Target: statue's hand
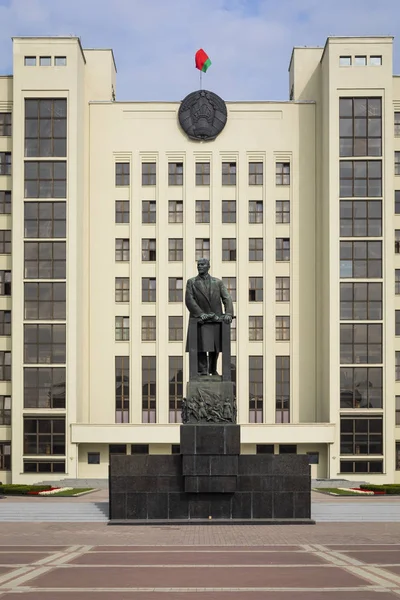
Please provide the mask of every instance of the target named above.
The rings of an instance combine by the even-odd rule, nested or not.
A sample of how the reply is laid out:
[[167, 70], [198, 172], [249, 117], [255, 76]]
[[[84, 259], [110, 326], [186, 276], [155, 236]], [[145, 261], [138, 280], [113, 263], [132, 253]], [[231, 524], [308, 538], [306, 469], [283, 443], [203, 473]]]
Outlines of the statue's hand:
[[223, 315], [223, 321], [226, 323], [231, 323], [232, 321], [232, 316], [228, 314], [224, 314], [226, 315]]
[[202, 321], [206, 321], [208, 318], [208, 314], [204, 313], [200, 315], [200, 317]]

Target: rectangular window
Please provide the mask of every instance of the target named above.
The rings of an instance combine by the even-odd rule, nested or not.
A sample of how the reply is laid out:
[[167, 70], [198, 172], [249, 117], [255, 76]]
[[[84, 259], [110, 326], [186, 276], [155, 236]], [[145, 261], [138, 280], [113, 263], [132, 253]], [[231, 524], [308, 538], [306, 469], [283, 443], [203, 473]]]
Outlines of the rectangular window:
[[115, 277], [115, 302], [129, 302], [130, 298], [130, 292], [129, 277]]
[[396, 228], [395, 233], [395, 243], [394, 250], [396, 254], [400, 254], [400, 230]]
[[290, 185], [290, 163], [286, 162], [277, 162], [276, 165], [276, 185]]
[[179, 261], [177, 262], [183, 261], [183, 238], [168, 238], [168, 260], [172, 262]]
[[369, 66], [381, 66], [382, 64], [382, 56], [370, 56], [369, 59]]
[[131, 444], [131, 453], [132, 455], [137, 454], [149, 454], [149, 445], [147, 444]]
[[145, 224], [155, 224], [156, 222], [156, 201], [142, 201], [142, 223]]
[[65, 324], [30, 324], [24, 326], [24, 362], [27, 364], [62, 364], [66, 362], [66, 328]]
[[222, 201], [222, 223], [236, 223], [236, 201], [232, 201], [230, 200], [228, 201], [224, 200], [226, 201]]
[[236, 162], [223, 162], [222, 165], [222, 185], [236, 185]]
[[363, 283], [340, 283], [340, 318], [343, 320], [382, 320], [382, 283]]
[[0, 425], [6, 426], [10, 426], [11, 424], [11, 397], [2, 395], [0, 397]]
[[169, 223], [182, 223], [183, 221], [183, 202], [181, 201], [169, 201], [168, 207], [169, 209], [168, 215], [168, 219]]
[[340, 367], [340, 408], [345, 409], [381, 409], [383, 406], [383, 394], [382, 371], [382, 367]]
[[236, 277], [223, 277], [222, 280], [227, 290], [231, 296], [233, 302], [236, 302]]
[[156, 356], [142, 356], [142, 423], [156, 423]]
[[340, 200], [340, 237], [378, 237], [382, 235], [382, 202], [379, 200], [374, 201], [358, 200]]
[[261, 423], [263, 420], [263, 356], [249, 356], [249, 423]]
[[210, 221], [210, 202], [207, 200], [197, 200], [195, 205], [196, 215], [195, 213], [196, 223], [209, 223]]
[[141, 336], [142, 341], [156, 341], [156, 316], [142, 316], [142, 320], [141, 331], [142, 331]]
[[129, 316], [115, 316], [115, 341], [128, 341], [130, 338], [130, 331], [129, 320], [130, 322]]
[[355, 161], [349, 160], [342, 160], [340, 163], [340, 197], [344, 198], [351, 197], [382, 197], [382, 162], [379, 160], [359, 160]]
[[66, 372], [65, 367], [24, 367], [24, 408], [33, 409], [39, 408], [54, 409], [64, 409], [66, 406]]
[[276, 238], [276, 261], [290, 261], [290, 239], [288, 238]]
[[285, 341], [290, 340], [290, 316], [276, 316], [275, 322], [276, 340], [279, 341]]
[[[394, 201], [395, 199], [394, 206], [394, 210], [395, 214], [400, 214], [400, 190], [397, 190], [394, 192], [395, 196]], [[0, 193], [1, 195], [1, 191]]]
[[276, 396], [276, 408], [275, 423], [290, 423], [290, 356], [276, 356], [275, 394]]
[[382, 363], [382, 324], [340, 324], [340, 360], [342, 364], [377, 364]]
[[0, 296], [11, 296], [11, 271], [7, 271], [1, 270], [0, 273]]
[[11, 164], [12, 166], [11, 152], [0, 152], [0, 175], [11, 175]]
[[263, 341], [263, 316], [249, 316], [249, 341]]
[[125, 262], [130, 260], [130, 239], [115, 238], [115, 260], [118, 262], [124, 261]]
[[276, 201], [276, 224], [290, 223], [290, 201]]
[[250, 162], [249, 165], [249, 185], [263, 185], [263, 163], [261, 162]]
[[66, 66], [67, 64], [67, 60], [66, 56], [55, 56], [54, 61], [54, 65], [57, 66]]
[[400, 269], [395, 269], [395, 295], [400, 295]]
[[396, 175], [400, 175], [400, 152], [398, 151], [397, 150], [394, 154], [394, 174]]
[[395, 355], [395, 381], [400, 381], [400, 352], [396, 350]]
[[66, 444], [65, 417], [49, 418], [42, 417], [36, 418], [28, 417], [24, 417], [23, 421], [24, 427], [24, 455], [65, 455]]
[[24, 165], [25, 181], [25, 189], [24, 194], [25, 198], [66, 198], [66, 192], [67, 188], [66, 181], [66, 161], [25, 161]]
[[142, 277], [142, 302], [156, 302], [156, 278], [148, 278]]
[[65, 98], [47, 99], [25, 99], [25, 157], [66, 157], [67, 153], [67, 101]]
[[34, 202], [30, 201], [24, 203], [24, 234], [26, 238], [66, 238], [66, 202]]
[[169, 277], [169, 296], [168, 298], [169, 302], [183, 302], [183, 278], [179, 277], [178, 278], [174, 277]]
[[0, 214], [11, 214], [11, 191], [0, 191]]
[[175, 163], [168, 163], [168, 186], [183, 186], [183, 162], [177, 162]]
[[39, 61], [39, 65], [42, 66], [51, 66], [51, 57], [49, 56], [40, 56]]
[[290, 302], [290, 277], [276, 277], [276, 302]]
[[398, 442], [396, 442], [396, 446], [395, 453], [396, 451], [395, 460], [395, 468], [396, 470], [400, 470], [400, 443]]
[[263, 223], [263, 201], [249, 201], [249, 223], [255, 223], [259, 224]]
[[127, 453], [127, 445], [125, 444], [110, 444], [109, 447], [109, 455], [126, 455]]
[[24, 59], [24, 66], [36, 66], [36, 57], [30, 56], [25, 56]]
[[169, 423], [181, 423], [181, 416], [183, 393], [183, 356], [170, 356], [169, 359]]
[[11, 442], [0, 442], [0, 471], [6, 471], [11, 470]]
[[25, 320], [66, 320], [66, 283], [62, 282], [58, 283], [49, 282], [37, 283], [24, 283], [24, 316]]
[[274, 454], [274, 444], [257, 444], [256, 447], [256, 454]]
[[117, 162], [115, 165], [115, 186], [130, 186], [130, 163]]
[[196, 184], [197, 186], [201, 185], [205, 185], [209, 186], [210, 184], [210, 163], [206, 162], [207, 163], [196, 163]]
[[354, 65], [357, 66], [366, 66], [367, 62], [367, 57], [365, 56], [355, 56], [354, 59]]
[[210, 259], [210, 239], [208, 238], [196, 238], [195, 243], [195, 260], [197, 261], [202, 258]]
[[381, 416], [369, 417], [358, 416], [354, 418], [341, 416], [340, 423], [340, 451], [341, 455], [348, 454], [355, 455], [362, 454], [360, 455], [376, 454], [381, 455], [383, 452], [383, 420]]
[[395, 137], [400, 137], [400, 112], [395, 112], [394, 115], [394, 133]]
[[11, 381], [11, 352], [1, 351], [0, 352], [0, 381]]
[[153, 186], [156, 185], [156, 163], [142, 163], [142, 186], [146, 186], [151, 185]]
[[263, 238], [249, 238], [249, 261], [262, 261], [263, 259]]
[[379, 241], [351, 241], [347, 242], [340, 242], [340, 278], [378, 278], [382, 277], [382, 243]]
[[223, 238], [222, 241], [222, 261], [232, 261], [232, 262], [236, 261], [236, 238]]
[[10, 137], [11, 136], [12, 128], [12, 121], [11, 112], [7, 112], [5, 113], [1, 112], [0, 115], [0, 136]]
[[340, 135], [340, 156], [382, 156], [382, 115], [381, 98], [358, 98], [340, 98], [339, 103], [340, 125], [339, 123]]
[[156, 261], [156, 239], [142, 239], [142, 261], [152, 262]]
[[49, 460], [43, 461], [27, 460], [23, 460], [23, 473], [64, 473], [66, 472], [64, 460]]
[[279, 454], [297, 454], [297, 445], [295, 444], [279, 444]]
[[249, 302], [263, 302], [263, 277], [249, 277]]
[[3, 336], [10, 336], [11, 334], [11, 311], [7, 311], [1, 310], [0, 313], [0, 335]]
[[396, 426], [400, 426], [400, 395], [396, 395], [395, 400], [395, 422]]
[[115, 204], [115, 222], [118, 223], [129, 223], [130, 221], [130, 205], [129, 201], [116, 201]]
[[11, 254], [11, 230], [0, 230], [0, 254]]
[[398, 336], [400, 335], [400, 310], [396, 310], [395, 313], [395, 335]]
[[183, 316], [169, 316], [169, 341], [183, 341]]
[[66, 275], [66, 242], [24, 242], [24, 249], [25, 254], [24, 263], [25, 279], [65, 279]]
[[[115, 400], [116, 404], [115, 421], [117, 423], [129, 423], [129, 408], [130, 386], [130, 377], [129, 356], [115, 356]], [[110, 447], [110, 454], [111, 452], [111, 445]]]
[[98, 452], [88, 452], [87, 455], [87, 464], [100, 464], [100, 453]]
[[339, 65], [342, 66], [351, 66], [352, 63], [351, 56], [340, 56], [339, 61]]

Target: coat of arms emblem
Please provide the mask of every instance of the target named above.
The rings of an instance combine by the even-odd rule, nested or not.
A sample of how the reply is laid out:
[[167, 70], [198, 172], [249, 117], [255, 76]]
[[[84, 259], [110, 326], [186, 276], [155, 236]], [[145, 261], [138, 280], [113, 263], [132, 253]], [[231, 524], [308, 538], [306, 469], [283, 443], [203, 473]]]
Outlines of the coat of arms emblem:
[[199, 90], [190, 94], [183, 100], [179, 109], [178, 116], [179, 122], [183, 130], [190, 139], [207, 141], [215, 139], [222, 132], [227, 120], [227, 111], [225, 102], [217, 95], [212, 92], [205, 90]]

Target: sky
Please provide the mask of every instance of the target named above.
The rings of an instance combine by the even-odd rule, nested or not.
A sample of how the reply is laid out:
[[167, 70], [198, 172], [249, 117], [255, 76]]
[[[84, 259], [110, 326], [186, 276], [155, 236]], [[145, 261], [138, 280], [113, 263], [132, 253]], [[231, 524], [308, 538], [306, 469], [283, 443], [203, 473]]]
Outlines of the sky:
[[116, 100], [155, 100], [178, 101], [199, 87], [199, 71], [194, 68], [194, 56], [197, 49], [204, 48], [213, 63], [207, 73], [203, 75], [203, 87], [212, 90], [226, 100], [288, 100], [288, 67], [293, 46], [324, 46], [327, 36], [393, 35], [395, 39], [394, 48], [394, 72], [400, 75], [400, 0], [43, 0], [0, 0], [0, 74], [12, 74], [12, 36], [61, 35], [80, 37], [84, 48], [113, 48], [117, 67]]

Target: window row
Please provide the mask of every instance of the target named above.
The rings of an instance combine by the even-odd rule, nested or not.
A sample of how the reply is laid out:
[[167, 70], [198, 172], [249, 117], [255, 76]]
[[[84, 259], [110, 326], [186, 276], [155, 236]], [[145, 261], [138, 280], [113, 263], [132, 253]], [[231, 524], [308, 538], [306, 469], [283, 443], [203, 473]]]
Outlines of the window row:
[[368, 57], [365, 55], [357, 55], [355, 56], [339, 56], [339, 66], [365, 66], [369, 65], [370, 66], [382, 66], [382, 55], [371, 55]]
[[382, 416], [374, 416], [368, 417], [360, 416], [356, 417], [342, 416], [340, 420], [340, 454], [343, 455], [349, 454], [356, 455], [360, 454], [365, 455], [374, 454], [379, 455], [383, 455], [383, 420]]
[[[24, 198], [66, 198], [67, 192], [67, 165], [66, 161], [47, 161], [49, 160], [35, 161], [30, 160], [24, 162]], [[1, 152], [0, 154], [0, 170], [1, 168]], [[11, 157], [10, 159], [10, 173], [11, 171]]]
[[340, 160], [340, 198], [353, 197], [359, 197], [363, 198], [370, 197], [382, 197], [382, 164], [381, 160]]
[[[53, 56], [55, 57], [47, 56], [40, 56], [38, 62], [39, 66], [52, 66], [53, 63], [55, 67], [56, 66], [67, 66], [67, 60], [66, 56]], [[24, 56], [24, 66], [37, 66], [37, 56]], [[52, 62], [54, 59], [54, 63]]]
[[66, 238], [66, 202], [61, 201], [53, 202], [47, 202], [43, 201], [37, 202], [30, 201], [24, 203], [24, 238]]
[[382, 243], [379, 241], [353, 241], [346, 242], [342, 241], [340, 244], [340, 278], [382, 278]]
[[65, 324], [26, 324], [24, 327], [24, 364], [65, 364], [66, 360], [66, 328]]
[[27, 279], [66, 279], [66, 242], [24, 242], [24, 277]]
[[66, 436], [65, 417], [54, 417], [50, 418], [44, 417], [35, 417], [25, 416], [23, 419], [23, 435], [24, 442], [23, 451], [24, 455], [66, 455]]
[[382, 363], [382, 324], [340, 324], [340, 362], [343, 364], [378, 364]]
[[12, 157], [11, 152], [0, 152], [0, 175], [10, 175], [12, 174], [11, 170], [12, 164]]

